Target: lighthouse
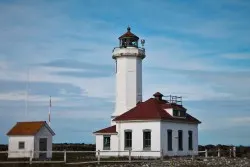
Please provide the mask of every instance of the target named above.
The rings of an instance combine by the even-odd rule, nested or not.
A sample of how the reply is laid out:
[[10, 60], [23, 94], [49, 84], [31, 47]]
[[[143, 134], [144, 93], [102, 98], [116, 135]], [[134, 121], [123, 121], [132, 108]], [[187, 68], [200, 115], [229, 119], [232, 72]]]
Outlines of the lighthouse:
[[[142, 62], [145, 57], [144, 40], [141, 40], [142, 47], [138, 46], [139, 38], [131, 32], [131, 28], [129, 26], [126, 33], [119, 37], [119, 46], [113, 49], [112, 56], [115, 61], [116, 67], [116, 98], [115, 109], [111, 116], [111, 126], [99, 130], [94, 132], [96, 139], [96, 156], [109, 157], [129, 156], [134, 157], [150, 157], [159, 158], [165, 156], [179, 156], [198, 155], [198, 126], [201, 122], [197, 119], [189, 114], [182, 103], [182, 97], [174, 96], [165, 96], [159, 92], [154, 93], [152, 98], [142, 101]], [[164, 97], [168, 99], [163, 99]]]
[[116, 79], [116, 93], [115, 110], [111, 116], [111, 120], [120, 115], [126, 112], [136, 106], [138, 102], [142, 102], [142, 61], [145, 57], [145, 50], [143, 47], [145, 41], [141, 40], [142, 47], [138, 46], [139, 37], [132, 33], [129, 26], [126, 33], [119, 37], [119, 47], [114, 48], [112, 53], [112, 57], [115, 61]]

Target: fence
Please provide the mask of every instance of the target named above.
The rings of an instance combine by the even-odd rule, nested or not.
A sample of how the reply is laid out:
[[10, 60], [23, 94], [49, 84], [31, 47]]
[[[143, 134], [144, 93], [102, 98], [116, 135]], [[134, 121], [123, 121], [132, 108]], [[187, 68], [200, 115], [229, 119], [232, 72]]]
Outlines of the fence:
[[[29, 151], [29, 157], [23, 158], [8, 158], [8, 155], [14, 153], [22, 154], [27, 153], [27, 151], [15, 151], [17, 152], [11, 151], [13, 152], [7, 151], [0, 151], [0, 164], [3, 163], [30, 163], [28, 164], [37, 163], [59, 163], [74, 164], [95, 163], [99, 164], [102, 162], [111, 162], [109, 163], [118, 162], [129, 162], [127, 163], [135, 162], [156, 161], [162, 161], [166, 160], [166, 156], [163, 155], [163, 151], [130, 151], [132, 150], [124, 151], [99, 151], [101, 150], [95, 151], [69, 151], [63, 150], [65, 151]], [[192, 161], [193, 160], [197, 157], [193, 155], [198, 154], [198, 157], [202, 158], [209, 158], [209, 154], [214, 153], [216, 153], [218, 157], [221, 157], [224, 152], [223, 156], [236, 157], [236, 149], [234, 146], [233, 149], [225, 150], [223, 151], [219, 149], [214, 151], [208, 151], [207, 149], [203, 151], [194, 151], [192, 156], [191, 156]], [[142, 152], [140, 153], [149, 152], [160, 153], [160, 157], [149, 157], [145, 158], [141, 157], [135, 157], [131, 154], [136, 152]], [[112, 152], [116, 153], [120, 152], [126, 152], [128, 156], [122, 156], [116, 157], [118, 156], [108, 157], [102, 157], [101, 153], [103, 153], [104, 152]], [[34, 155], [41, 153], [50, 153], [52, 156], [52, 158], [44, 159], [35, 158]]]
[[207, 154], [212, 153], [217, 153], [217, 156], [220, 157], [221, 157], [223, 153], [224, 156], [232, 157], [236, 157], [236, 147], [232, 147], [234, 148], [230, 148], [229, 150], [223, 150], [219, 149], [216, 151], [210, 151], [206, 149], [203, 151], [198, 151], [198, 154], [204, 154], [205, 156], [205, 158], [207, 158], [210, 156]]

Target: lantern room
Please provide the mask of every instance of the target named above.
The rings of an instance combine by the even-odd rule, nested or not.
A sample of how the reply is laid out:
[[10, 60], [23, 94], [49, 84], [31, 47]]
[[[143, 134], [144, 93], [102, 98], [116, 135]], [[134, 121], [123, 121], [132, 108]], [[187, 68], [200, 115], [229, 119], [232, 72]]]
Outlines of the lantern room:
[[121, 36], [119, 37], [120, 45], [121, 48], [132, 47], [138, 47], [138, 43], [139, 37], [138, 38], [135, 34], [131, 33], [131, 29], [129, 26], [127, 29], [127, 32]]

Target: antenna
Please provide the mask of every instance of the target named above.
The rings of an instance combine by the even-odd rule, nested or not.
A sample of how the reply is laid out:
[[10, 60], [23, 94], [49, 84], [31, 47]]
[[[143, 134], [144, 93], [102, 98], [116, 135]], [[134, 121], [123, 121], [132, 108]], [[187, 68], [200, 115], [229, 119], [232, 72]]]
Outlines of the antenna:
[[48, 121], [50, 127], [51, 121], [51, 117], [50, 119], [51, 115], [51, 106], [52, 108], [51, 101], [51, 97], [50, 95], [49, 108], [49, 114], [48, 112], [49, 122]]
[[27, 69], [27, 75], [26, 88], [26, 92], [25, 107], [25, 118], [28, 119], [28, 105], [29, 91], [29, 66]]

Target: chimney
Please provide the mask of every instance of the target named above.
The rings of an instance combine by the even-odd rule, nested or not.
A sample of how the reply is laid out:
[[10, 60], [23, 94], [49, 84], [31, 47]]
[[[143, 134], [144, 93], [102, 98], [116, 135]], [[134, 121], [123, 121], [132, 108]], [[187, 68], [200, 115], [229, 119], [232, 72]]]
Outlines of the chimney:
[[155, 98], [156, 99], [160, 101], [161, 101], [163, 96], [160, 92], [157, 92], [154, 94], [153, 95]]

